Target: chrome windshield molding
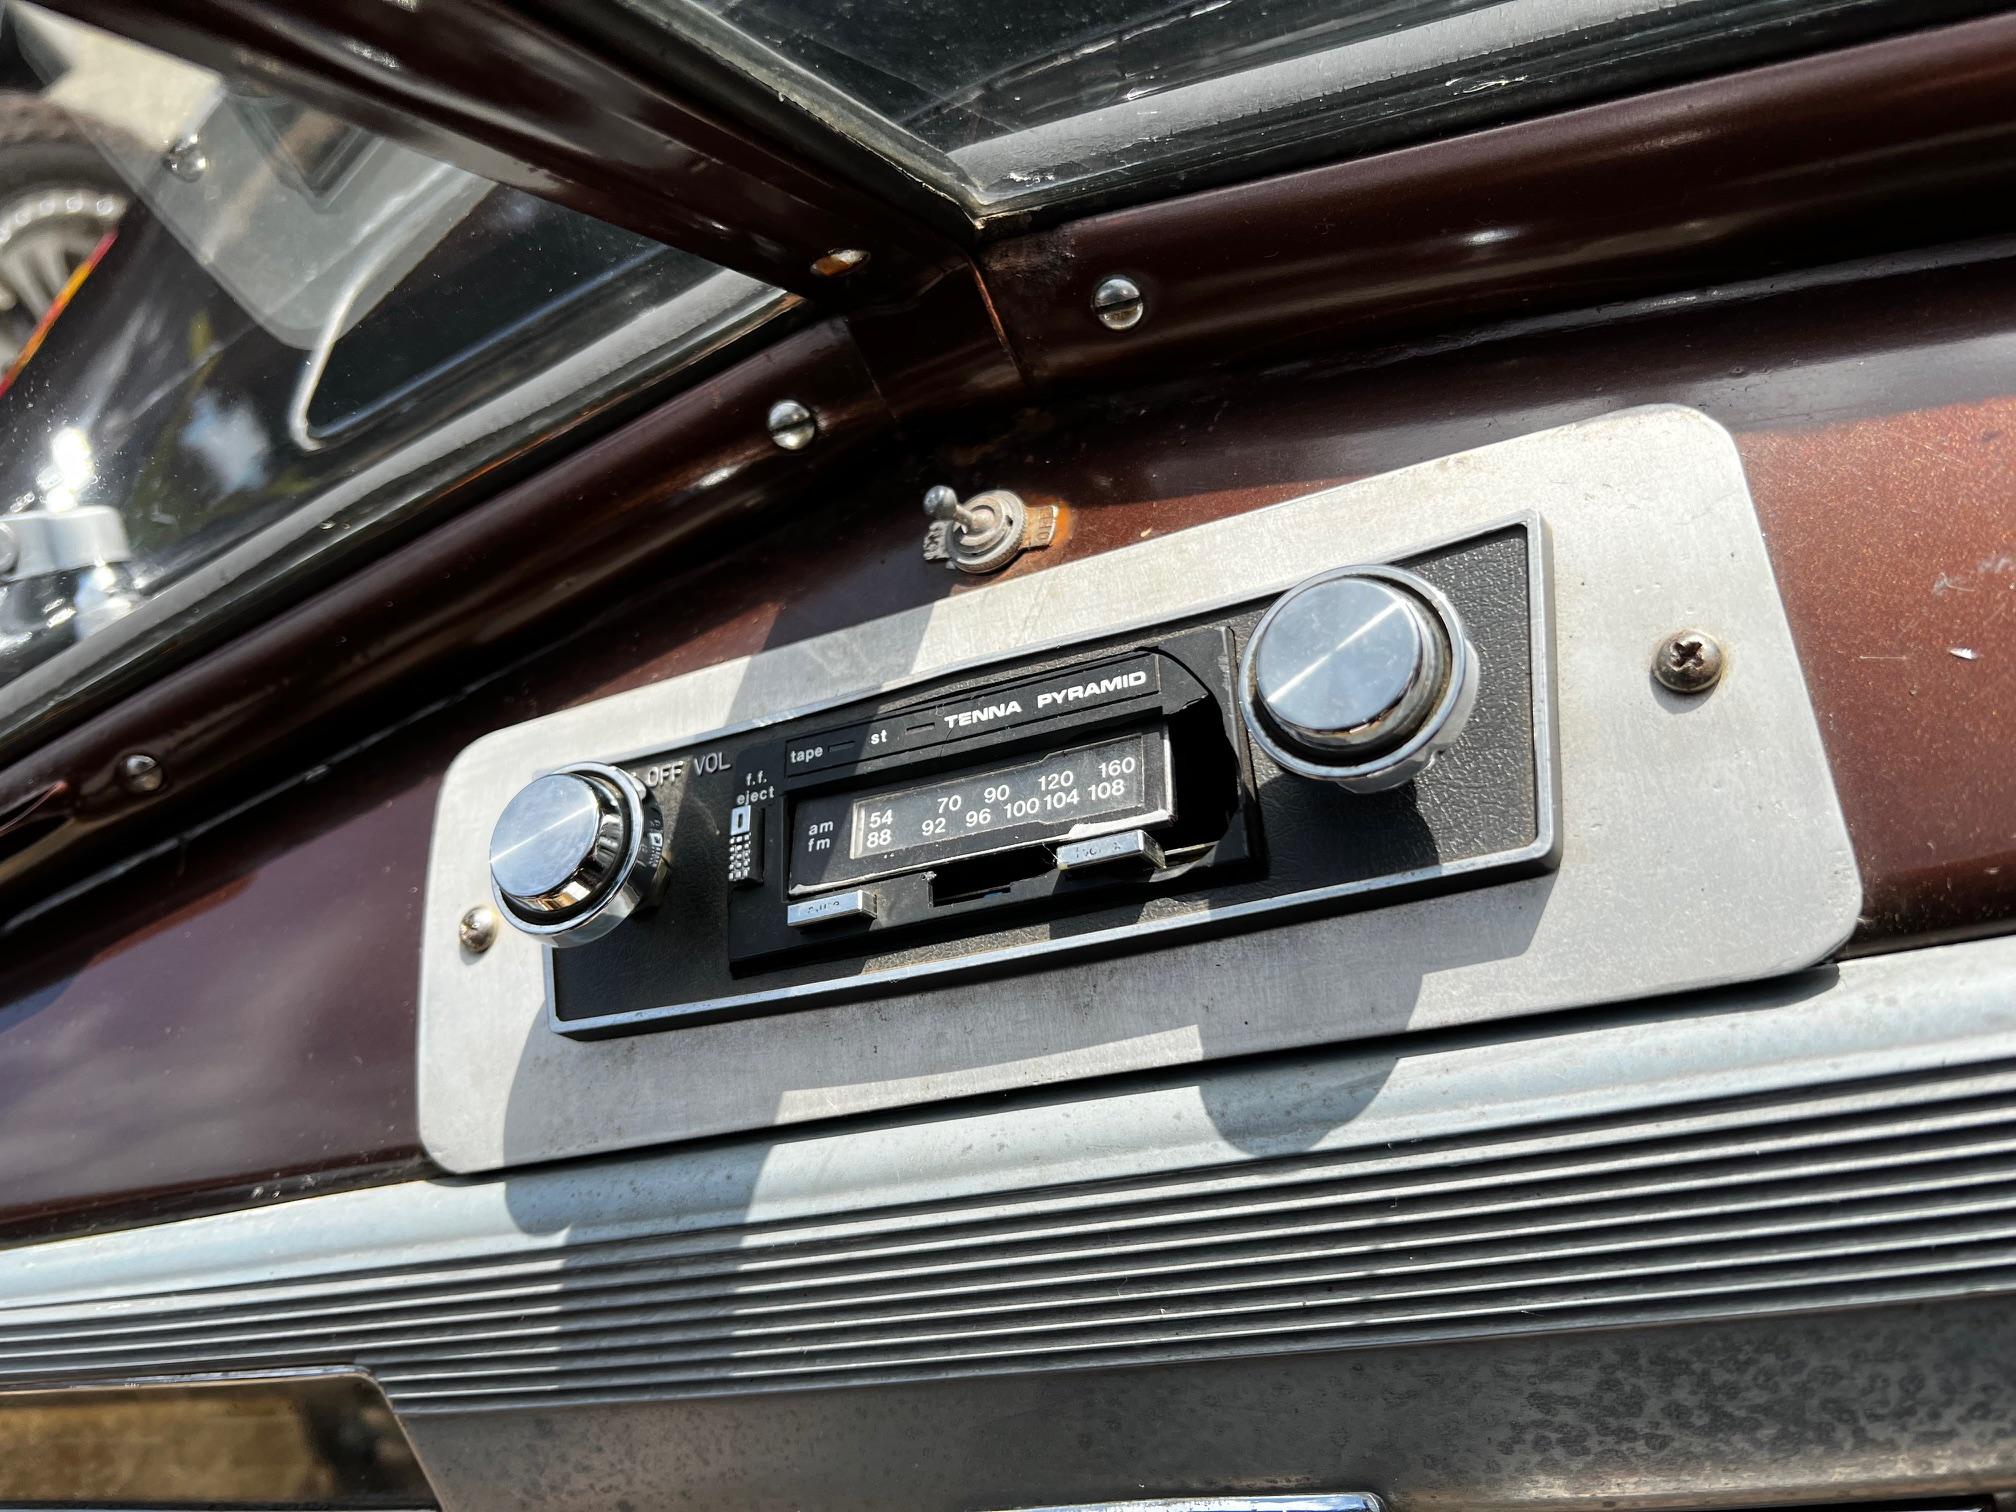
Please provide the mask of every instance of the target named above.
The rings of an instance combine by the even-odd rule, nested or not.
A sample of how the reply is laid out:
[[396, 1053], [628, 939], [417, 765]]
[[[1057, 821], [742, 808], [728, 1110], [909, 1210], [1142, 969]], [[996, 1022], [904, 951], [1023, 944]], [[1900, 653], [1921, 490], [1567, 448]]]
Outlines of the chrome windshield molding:
[[[1489, 79], [1493, 58], [1567, 36], [1581, 28], [1672, 14], [1690, 8], [1661, 0], [1548, 0], [1548, 4], [1497, 4], [1341, 46], [1150, 95], [955, 149], [948, 157], [966, 179], [969, 208], [984, 221], [1039, 204], [1057, 175], [1031, 171], [1031, 164], [1111, 164], [1071, 183], [1064, 193], [1074, 199], [1143, 175], [1139, 163], [1118, 167], [1131, 146], [1137, 155], [1147, 125], [1160, 144], [1193, 142], [1188, 155], [1178, 146], [1145, 170], [1150, 179], [1167, 173], [1200, 149], [1193, 139], [1281, 112], [1348, 103], [1352, 92], [1435, 68]], [[1228, 145], [1222, 136], [1208, 138], [1213, 155]], [[1528, 78], [1502, 80], [1514, 92]]]
[[722, 271], [675, 296], [522, 383], [442, 424], [150, 596], [118, 622], [0, 686], [0, 759], [45, 737], [48, 722], [97, 707], [135, 674], [161, 670], [156, 656], [173, 643], [231, 623], [278, 593], [344, 524], [381, 526], [412, 517], [444, 490], [494, 459], [501, 434], [510, 428], [557, 432], [635, 389], [666, 379], [739, 343], [800, 305], [801, 300], [738, 274]]
[[[815, 156], [866, 159], [881, 193], [955, 205], [971, 227], [987, 234], [1207, 185], [1504, 124], [1543, 111], [1847, 45], [1987, 11], [1987, 0], [1943, 0], [1933, 12], [1878, 0], [1780, 0], [1764, 7], [1738, 0], [1532, 0], [1522, 3], [1386, 7], [1356, 27], [1308, 26], [1310, 8], [1248, 19], [1235, 35], [1217, 16], [1221, 3], [1082, 12], [1061, 28], [1054, 13], [1027, 17], [1019, 60], [1002, 66], [963, 45], [956, 22], [890, 23], [890, 45], [833, 48], [804, 5], [734, 6], [715, 0], [609, 0], [587, 9], [623, 18], [601, 28], [659, 71], [712, 84], [718, 104]], [[647, 51], [634, 38], [656, 32], [673, 45]], [[725, 71], [744, 87], [723, 90], [717, 79]]]
[[[696, 4], [665, 4], [660, 0], [611, 0], [611, 7], [655, 29], [662, 27], [678, 44], [678, 54], [669, 61], [707, 94], [720, 96], [718, 76], [724, 72], [747, 81], [785, 107], [792, 125], [812, 124], [810, 138], [789, 131], [802, 151], [830, 150], [833, 144], [817, 140], [828, 135], [845, 149], [859, 151], [885, 170], [877, 187], [892, 201], [920, 210], [923, 218], [949, 234], [970, 233], [978, 224], [968, 186], [949, 180], [946, 158], [903, 132], [889, 130], [883, 119], [820, 76]], [[595, 26], [595, 8], [583, 7], [580, 24]], [[746, 97], [730, 105], [746, 112], [753, 101]], [[668, 60], [653, 53], [653, 65], [664, 68]]]

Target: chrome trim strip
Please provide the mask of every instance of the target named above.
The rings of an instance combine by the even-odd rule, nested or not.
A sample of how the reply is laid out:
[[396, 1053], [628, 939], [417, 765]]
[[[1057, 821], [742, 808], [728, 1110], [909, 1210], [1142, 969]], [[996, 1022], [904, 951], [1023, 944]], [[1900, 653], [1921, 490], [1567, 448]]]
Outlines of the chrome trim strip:
[[[1689, 8], [1685, 0], [1550, 0], [1545, 4], [1495, 4], [1153, 93], [1152, 98], [1108, 105], [959, 147], [944, 157], [966, 181], [952, 184], [977, 224], [1122, 186], [1131, 189], [1165, 180], [1206, 153], [1283, 132], [1281, 116], [1315, 118], [1357, 103], [1352, 96], [1389, 81], [1440, 68], [1463, 78], [1492, 78], [1496, 58], [1572, 36], [1579, 29], [1636, 19], [1645, 22]], [[1519, 77], [1505, 83], [1524, 83], [1537, 66], [1528, 61]], [[1143, 161], [1144, 147], [1151, 142], [1162, 150]], [[1072, 177], [1073, 164], [1090, 165]]]

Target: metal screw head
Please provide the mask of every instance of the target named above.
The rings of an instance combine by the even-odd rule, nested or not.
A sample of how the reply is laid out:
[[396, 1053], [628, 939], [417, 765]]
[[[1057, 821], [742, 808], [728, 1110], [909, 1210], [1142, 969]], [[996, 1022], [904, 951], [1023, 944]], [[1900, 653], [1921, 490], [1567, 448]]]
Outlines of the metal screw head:
[[794, 399], [784, 399], [772, 405], [767, 416], [767, 427], [774, 444], [787, 451], [799, 451], [810, 445], [817, 435], [817, 419], [806, 406]]
[[1715, 637], [1703, 631], [1688, 628], [1663, 639], [1655, 652], [1652, 671], [1657, 681], [1672, 692], [1698, 695], [1713, 688], [1722, 677], [1727, 662], [1723, 648]]
[[461, 918], [458, 925], [458, 938], [463, 948], [473, 954], [480, 954], [488, 950], [497, 938], [499, 919], [494, 909], [486, 904], [479, 904], [469, 909]]
[[1141, 288], [1131, 279], [1122, 275], [1112, 275], [1103, 280], [1095, 290], [1091, 306], [1099, 322], [1115, 332], [1129, 330], [1140, 322], [1145, 312], [1145, 303]]
[[207, 156], [198, 138], [189, 136], [177, 140], [164, 151], [162, 162], [164, 168], [176, 178], [185, 182], [193, 182], [201, 178], [208, 168]]
[[852, 248], [834, 249], [811, 263], [811, 269], [816, 275], [827, 278], [836, 278], [850, 273], [869, 261], [870, 253], [864, 249]]
[[19, 544], [13, 529], [4, 522], [0, 522], [0, 577], [12, 571], [19, 561]]
[[146, 753], [135, 752], [122, 757], [117, 771], [122, 785], [131, 792], [138, 794], [150, 794], [162, 788], [165, 778], [165, 772], [156, 758]]

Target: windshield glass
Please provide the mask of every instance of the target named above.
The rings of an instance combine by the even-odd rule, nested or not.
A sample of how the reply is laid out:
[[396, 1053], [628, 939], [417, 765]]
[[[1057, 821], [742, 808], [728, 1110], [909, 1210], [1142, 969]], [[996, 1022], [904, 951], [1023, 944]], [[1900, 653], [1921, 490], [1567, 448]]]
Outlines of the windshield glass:
[[1358, 151], [1466, 124], [1498, 120], [1629, 87], [1993, 6], [1932, 0], [1376, 0], [1024, 0], [997, 6], [966, 0], [619, 0], [730, 60], [731, 64], [955, 195], [980, 219], [1205, 165], [1218, 177], [1255, 158], [1292, 159], [1298, 146]]
[[0, 735], [56, 704], [113, 658], [134, 659], [249, 588], [425, 503], [432, 494], [674, 368], [781, 307], [776, 291], [683, 253], [443, 164], [285, 98], [17, 4], [6, 6], [0, 44], [13, 86], [0, 94], [0, 677]]

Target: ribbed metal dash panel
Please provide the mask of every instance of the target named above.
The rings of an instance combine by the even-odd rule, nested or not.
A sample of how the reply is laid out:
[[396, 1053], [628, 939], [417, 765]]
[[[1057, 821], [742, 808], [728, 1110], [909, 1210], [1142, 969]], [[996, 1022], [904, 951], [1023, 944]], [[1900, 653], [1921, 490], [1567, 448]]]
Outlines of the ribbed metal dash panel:
[[[758, 1190], [698, 1215], [636, 1196], [623, 1180], [643, 1162], [609, 1162], [581, 1192], [581, 1222], [547, 1233], [532, 1224], [555, 1173], [512, 1182], [414, 1184], [402, 1197], [360, 1192], [132, 1236], [124, 1281], [95, 1280], [87, 1263], [56, 1298], [23, 1286], [0, 1309], [0, 1384], [348, 1364], [370, 1369], [404, 1413], [610, 1398], [704, 1395], [1357, 1347], [1853, 1306], [2016, 1289], [2016, 1013], [1985, 980], [1979, 1031], [1889, 1074], [1868, 1074], [1882, 1059], [1811, 1044], [1804, 1081], [1772, 1062], [1771, 1087], [1690, 1097], [1684, 1079], [1605, 1088], [1605, 1098], [1519, 1096], [1517, 1117], [1413, 1121], [1410, 1137], [1384, 1139], [1376, 1110], [1329, 1132], [1334, 1146], [1269, 1153], [1220, 1148], [1218, 1159], [1120, 1178], [1042, 1184], [1043, 1162], [1007, 1166], [990, 1187], [932, 1201], [849, 1202], [849, 1188], [795, 1218], [769, 1217]], [[1764, 1051], [1828, 1018], [1827, 993], [1737, 1021], [1748, 1049]], [[1475, 1074], [1535, 1079], [1537, 1059], [1573, 1048], [1570, 1037], [1508, 1049], [1453, 1048]], [[392, 1203], [454, 1220], [430, 1248], [398, 1230]], [[291, 1225], [336, 1220], [349, 1246], [318, 1259]], [[1420, 1080], [1448, 1074], [1427, 1060], [1386, 1074], [1396, 1110]], [[911, 1130], [918, 1153], [959, 1134], [952, 1120]], [[1590, 1035], [1652, 1036], [1643, 1021], [1592, 1027]], [[718, 1187], [712, 1154], [676, 1156]], [[92, 1258], [93, 1239], [33, 1253]], [[816, 1164], [816, 1142], [801, 1142], [789, 1159]], [[1308, 1077], [1308, 1064], [1243, 1073]], [[1684, 1016], [1666, 1020], [1655, 1034], [1688, 1033]], [[1876, 1007], [1857, 1032], [1883, 1034]], [[1690, 1032], [1729, 1034], [1721, 1017]]]

